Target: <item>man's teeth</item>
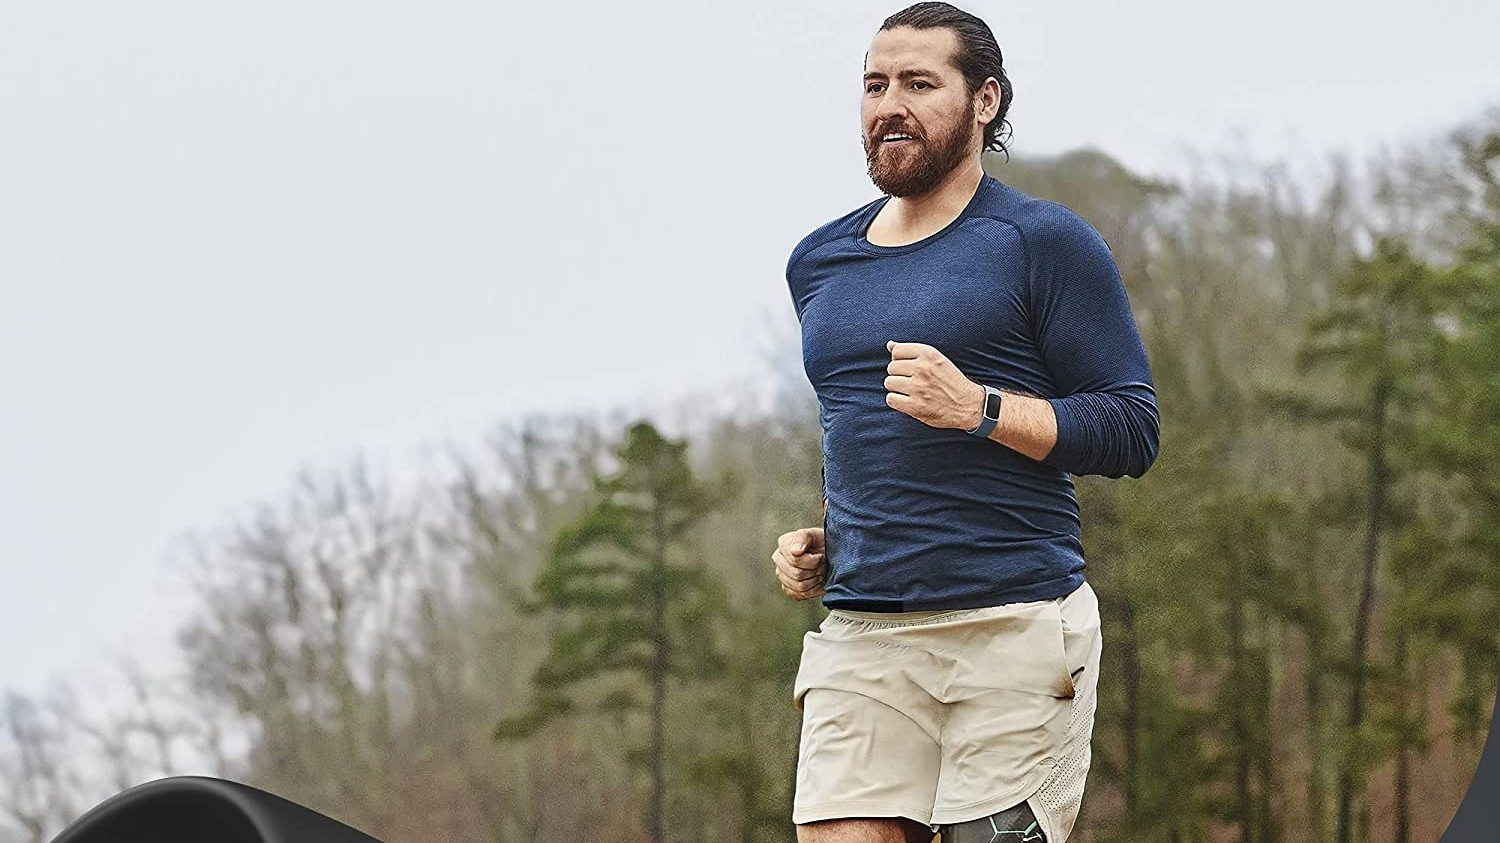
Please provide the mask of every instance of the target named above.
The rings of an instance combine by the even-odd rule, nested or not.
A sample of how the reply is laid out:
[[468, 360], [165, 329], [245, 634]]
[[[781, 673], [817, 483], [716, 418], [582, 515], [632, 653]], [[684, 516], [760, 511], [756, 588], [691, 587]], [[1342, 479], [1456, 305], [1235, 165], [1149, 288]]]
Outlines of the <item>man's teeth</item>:
[[883, 137], [883, 141], [904, 140], [912, 139], [911, 136], [903, 134], [890, 134]]

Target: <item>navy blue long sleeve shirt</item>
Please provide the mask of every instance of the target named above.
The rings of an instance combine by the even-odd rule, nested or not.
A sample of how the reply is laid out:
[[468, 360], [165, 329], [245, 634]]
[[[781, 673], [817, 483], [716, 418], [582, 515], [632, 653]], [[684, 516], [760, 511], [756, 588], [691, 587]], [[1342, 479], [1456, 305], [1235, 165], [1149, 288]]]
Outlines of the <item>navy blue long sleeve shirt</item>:
[[[1047, 599], [1068, 594], [1085, 580], [1079, 513], [1071, 475], [1142, 476], [1158, 454], [1159, 420], [1149, 365], [1117, 266], [1105, 240], [1089, 223], [1063, 205], [1026, 194], [986, 174], [961, 214], [941, 231], [909, 245], [880, 247], [863, 235], [889, 197], [883, 196], [815, 229], [797, 244], [786, 263], [786, 279], [801, 328], [804, 370], [818, 397], [824, 459], [825, 553], [830, 568], [822, 603], [829, 608], [875, 611], [962, 609]], [[1057, 416], [1057, 443], [1042, 461], [963, 431], [932, 427], [886, 404], [887, 340], [932, 344], [974, 382], [1047, 399]]]

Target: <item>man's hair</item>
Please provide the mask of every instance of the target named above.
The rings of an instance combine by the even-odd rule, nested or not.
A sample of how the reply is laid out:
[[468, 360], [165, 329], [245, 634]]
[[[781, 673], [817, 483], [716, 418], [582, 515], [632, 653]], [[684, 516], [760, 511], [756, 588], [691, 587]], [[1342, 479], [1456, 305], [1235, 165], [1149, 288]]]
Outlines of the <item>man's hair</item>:
[[886, 18], [878, 32], [903, 26], [918, 29], [943, 27], [953, 31], [960, 46], [951, 59], [964, 78], [968, 94], [972, 96], [989, 77], [994, 77], [1001, 87], [999, 107], [994, 119], [985, 126], [983, 150], [993, 150], [1008, 153], [1000, 136], [1013, 96], [1013, 89], [1003, 67], [1003, 56], [989, 26], [981, 19], [946, 2], [918, 2]]

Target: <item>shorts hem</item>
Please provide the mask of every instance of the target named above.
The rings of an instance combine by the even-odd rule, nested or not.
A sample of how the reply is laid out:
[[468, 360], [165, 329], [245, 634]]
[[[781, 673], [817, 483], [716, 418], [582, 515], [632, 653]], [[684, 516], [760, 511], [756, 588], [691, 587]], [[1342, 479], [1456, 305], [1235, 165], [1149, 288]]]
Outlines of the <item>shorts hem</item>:
[[[989, 798], [962, 805], [952, 805], [936, 806], [931, 813], [931, 824], [945, 825], [962, 823], [982, 818], [1030, 800], [1040, 791], [1042, 784], [1055, 767], [1055, 762], [1051, 766], [1039, 765], [1038, 770], [1044, 774], [1034, 774], [1031, 783], [1007, 795]], [[1048, 821], [1038, 814], [1038, 820], [1046, 827]], [[1052, 839], [1049, 833], [1048, 840]]]
[[886, 802], [834, 801], [795, 806], [792, 815], [793, 824], [803, 824], [826, 819], [879, 818], [904, 818], [931, 826], [932, 809], [896, 805]]

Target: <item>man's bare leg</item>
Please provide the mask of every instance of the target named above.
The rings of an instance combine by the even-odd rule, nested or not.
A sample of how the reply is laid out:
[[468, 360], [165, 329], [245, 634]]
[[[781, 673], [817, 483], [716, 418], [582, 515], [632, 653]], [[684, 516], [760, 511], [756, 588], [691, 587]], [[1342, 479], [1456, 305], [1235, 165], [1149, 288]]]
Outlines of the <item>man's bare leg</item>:
[[884, 817], [880, 818], [855, 818], [823, 820], [796, 825], [797, 843], [931, 843], [936, 835], [929, 826], [904, 817]]

